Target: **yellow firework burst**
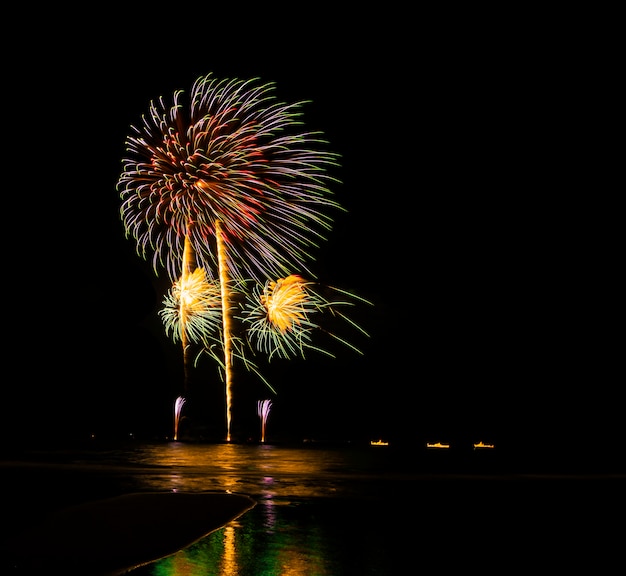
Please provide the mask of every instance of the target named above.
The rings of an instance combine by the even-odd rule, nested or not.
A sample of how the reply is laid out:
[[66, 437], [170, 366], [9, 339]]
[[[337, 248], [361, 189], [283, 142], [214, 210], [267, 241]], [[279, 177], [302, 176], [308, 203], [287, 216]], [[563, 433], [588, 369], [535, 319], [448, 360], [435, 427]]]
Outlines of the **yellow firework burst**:
[[305, 357], [305, 350], [314, 350], [333, 357], [332, 353], [313, 344], [313, 333], [318, 332], [323, 333], [359, 352], [354, 346], [327, 329], [327, 320], [340, 318], [365, 334], [361, 328], [338, 310], [344, 306], [352, 306], [355, 300], [365, 301], [344, 291], [331, 289], [342, 298], [330, 300], [323, 296], [321, 286], [316, 283], [308, 281], [298, 275], [291, 275], [274, 281], [268, 281], [263, 285], [257, 285], [247, 297], [239, 318], [246, 328], [247, 339], [255, 349], [267, 355], [269, 360], [275, 356], [286, 359], [298, 356]]
[[267, 313], [267, 320], [283, 334], [301, 324], [306, 318], [307, 293], [306, 288], [307, 284], [300, 275], [291, 275], [275, 282], [271, 280], [266, 284], [260, 297], [260, 301]]

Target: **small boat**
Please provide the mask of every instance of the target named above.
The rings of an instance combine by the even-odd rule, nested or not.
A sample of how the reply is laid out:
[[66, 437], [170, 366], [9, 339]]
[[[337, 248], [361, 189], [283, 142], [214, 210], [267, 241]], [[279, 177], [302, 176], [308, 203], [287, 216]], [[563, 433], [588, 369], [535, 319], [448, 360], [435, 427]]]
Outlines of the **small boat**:
[[477, 449], [491, 449], [495, 448], [495, 444], [486, 444], [481, 441], [473, 444], [473, 448], [476, 450]]
[[450, 444], [444, 444], [440, 442], [432, 443], [428, 443], [427, 441], [426, 446], [426, 448], [431, 449], [446, 449], [450, 448]]
[[390, 443], [381, 439], [380, 439], [378, 440], [371, 440], [370, 443], [371, 446], [388, 446], [389, 444]]

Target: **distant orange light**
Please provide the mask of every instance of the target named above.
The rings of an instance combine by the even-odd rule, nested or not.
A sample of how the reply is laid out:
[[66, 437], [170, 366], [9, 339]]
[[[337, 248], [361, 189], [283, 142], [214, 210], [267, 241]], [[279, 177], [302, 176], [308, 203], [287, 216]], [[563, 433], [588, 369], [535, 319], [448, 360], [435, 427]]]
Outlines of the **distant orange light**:
[[440, 442], [432, 443], [428, 443], [427, 441], [426, 446], [426, 447], [430, 449], [446, 449], [450, 448], [450, 444], [444, 444]]
[[375, 446], [388, 446], [389, 444], [389, 442], [388, 442], [381, 439], [377, 440], [372, 440], [370, 441], [370, 445]]
[[495, 448], [495, 444], [486, 444], [481, 441], [473, 444], [473, 448], [476, 449], [491, 449]]

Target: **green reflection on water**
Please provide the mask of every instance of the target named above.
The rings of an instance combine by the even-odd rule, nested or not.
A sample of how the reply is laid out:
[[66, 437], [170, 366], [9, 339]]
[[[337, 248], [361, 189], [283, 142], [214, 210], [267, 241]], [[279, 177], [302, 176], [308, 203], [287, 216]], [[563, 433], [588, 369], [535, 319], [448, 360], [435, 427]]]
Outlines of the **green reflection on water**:
[[240, 518], [207, 536], [191, 546], [151, 565], [151, 571], [145, 573], [154, 576], [199, 576], [216, 575], [223, 576], [253, 576], [300, 575], [325, 576], [336, 575], [328, 554], [329, 548], [320, 529], [313, 522], [308, 523], [306, 513], [301, 520], [294, 520], [297, 514], [284, 514], [286, 505], [282, 505], [280, 520], [273, 509], [274, 503], [266, 502]]

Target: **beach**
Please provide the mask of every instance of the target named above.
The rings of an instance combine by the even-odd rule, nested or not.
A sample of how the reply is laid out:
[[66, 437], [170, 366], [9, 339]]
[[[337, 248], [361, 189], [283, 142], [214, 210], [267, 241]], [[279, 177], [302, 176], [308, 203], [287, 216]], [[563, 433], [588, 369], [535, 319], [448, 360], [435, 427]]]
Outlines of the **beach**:
[[365, 449], [287, 448], [267, 446], [192, 446], [164, 444], [135, 447], [131, 450], [44, 453], [0, 462], [3, 516], [0, 524], [2, 573], [8, 575], [54, 573], [102, 576], [130, 572], [135, 576], [158, 574], [219, 573], [229, 576], [288, 573], [336, 576], [348, 575], [403, 574], [406, 563], [452, 567], [458, 562], [486, 573], [498, 573], [515, 567], [536, 570], [542, 567], [558, 571], [570, 566], [610, 566], [616, 559], [625, 536], [619, 522], [625, 511], [623, 474], [551, 473], [485, 469], [459, 470], [445, 463], [446, 454], [432, 454], [417, 468], [403, 451], [395, 452], [384, 447]]

